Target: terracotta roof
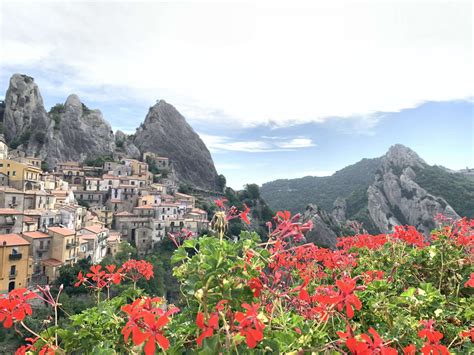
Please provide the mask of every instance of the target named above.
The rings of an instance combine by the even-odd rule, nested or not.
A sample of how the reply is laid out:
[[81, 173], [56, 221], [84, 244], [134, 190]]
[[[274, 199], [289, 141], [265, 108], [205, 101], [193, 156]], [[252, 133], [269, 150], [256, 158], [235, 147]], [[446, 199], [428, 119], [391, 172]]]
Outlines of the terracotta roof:
[[31, 215], [38, 216], [42, 215], [43, 211], [38, 209], [26, 209], [28, 210], [24, 210], [24, 214], [27, 215]]
[[13, 215], [11, 214], [19, 215], [24, 214], [18, 210], [10, 208], [0, 208], [0, 215]]
[[39, 231], [35, 231], [33, 232], [23, 232], [23, 235], [30, 238], [35, 239], [50, 238], [51, 236], [45, 233]]
[[28, 216], [24, 216], [23, 221], [25, 223], [31, 224], [36, 223], [36, 220]]
[[123, 211], [118, 213], [114, 214], [117, 216], [132, 216], [133, 214], [127, 211]]
[[117, 242], [120, 238], [120, 234], [111, 234], [107, 239], [108, 242]]
[[97, 239], [97, 235], [95, 234], [85, 234], [80, 236], [80, 239], [85, 240], [93, 240]]
[[75, 234], [75, 231], [67, 228], [61, 227], [49, 227], [48, 230], [48, 232], [51, 231], [55, 233], [60, 234], [64, 236], [70, 236]]
[[19, 235], [20, 234], [2, 234], [4, 235], [0, 235], [0, 246], [4, 246], [4, 242], [6, 246], [17, 246], [30, 245], [30, 243]]
[[102, 226], [103, 225], [94, 225], [90, 226], [87, 226], [83, 228], [91, 232], [96, 233], [96, 234], [101, 232], [107, 229]]
[[60, 266], [64, 263], [56, 259], [51, 258], [51, 259], [42, 260], [41, 262], [43, 265], [50, 266]]

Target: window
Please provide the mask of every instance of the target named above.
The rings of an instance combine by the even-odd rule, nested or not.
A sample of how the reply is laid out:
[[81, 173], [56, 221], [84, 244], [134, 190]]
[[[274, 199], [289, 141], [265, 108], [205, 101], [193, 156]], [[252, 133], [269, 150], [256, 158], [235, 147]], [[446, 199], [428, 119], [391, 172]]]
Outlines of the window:
[[13, 247], [12, 250], [12, 254], [15, 255], [19, 253], [19, 249], [17, 247]]
[[42, 239], [40, 242], [40, 249], [43, 249], [44, 247], [44, 242]]
[[12, 204], [16, 204], [16, 196], [13, 196], [12, 199]]
[[14, 265], [12, 265], [10, 269], [10, 274], [11, 276], [15, 276], [16, 274], [16, 266]]

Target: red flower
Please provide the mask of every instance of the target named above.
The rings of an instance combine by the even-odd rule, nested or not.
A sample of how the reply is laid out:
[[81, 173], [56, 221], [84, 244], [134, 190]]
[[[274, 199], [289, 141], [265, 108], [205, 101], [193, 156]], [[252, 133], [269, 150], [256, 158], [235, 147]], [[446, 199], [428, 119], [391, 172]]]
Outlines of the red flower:
[[426, 341], [421, 349], [421, 351], [424, 355], [437, 354], [445, 355], [449, 355], [449, 351], [446, 346], [442, 345], [439, 343], [444, 336], [441, 332], [435, 330], [434, 325], [434, 320], [429, 320], [427, 321], [423, 321], [421, 322], [424, 327], [421, 331], [418, 332], [418, 336], [423, 339], [426, 338]]
[[150, 280], [150, 278], [154, 277], [153, 266], [152, 264], [144, 260], [136, 260], [132, 259], [125, 262], [119, 270], [119, 272], [125, 272], [130, 279], [135, 282], [139, 280], [143, 276], [146, 280]]
[[464, 285], [464, 287], [473, 287], [474, 289], [474, 273], [471, 273], [470, 278]]
[[31, 305], [27, 302], [30, 300], [37, 297], [37, 295], [29, 291], [25, 288], [19, 288], [11, 291], [4, 298], [0, 298], [0, 322], [3, 322], [3, 326], [6, 328], [10, 328], [14, 322], [19, 321], [23, 321], [27, 315], [32, 315], [32, 310]]
[[254, 297], [258, 297], [260, 294], [263, 287], [263, 285], [260, 279], [255, 277], [251, 279], [250, 279], [247, 284], [252, 291], [254, 296]]
[[213, 313], [207, 321], [204, 321], [204, 317], [203, 313], [199, 312], [197, 315], [196, 320], [196, 325], [204, 331], [201, 334], [197, 339], [197, 344], [202, 347], [202, 342], [205, 338], [210, 337], [214, 334], [214, 330], [218, 329], [218, 320], [219, 318], [218, 313]]
[[359, 299], [354, 293], [356, 289], [356, 280], [349, 278], [344, 278], [344, 279], [336, 281], [336, 285], [339, 289], [340, 295], [342, 299], [338, 304], [337, 307], [339, 311], [342, 311], [343, 307], [345, 307], [346, 313], [349, 318], [353, 318], [354, 314], [354, 308], [358, 310], [362, 309], [362, 305]]
[[82, 271], [80, 271], [77, 276], [78, 281], [73, 285], [76, 287], [78, 287], [84, 283], [84, 282], [88, 279], [84, 277]]
[[463, 331], [459, 334], [463, 337], [470, 337], [471, 341], [474, 342], [474, 327], [470, 328], [472, 329], [465, 331]]
[[258, 318], [258, 312], [260, 305], [256, 304], [248, 305], [250, 304], [243, 304], [242, 307], [247, 311], [244, 313], [240, 312], [236, 312], [235, 317], [236, 320], [239, 324], [238, 328], [241, 335], [245, 337], [247, 346], [252, 349], [263, 339], [263, 330], [265, 326]]
[[373, 328], [369, 328], [369, 332], [372, 336], [372, 338], [366, 334], [360, 334], [361, 341], [359, 341], [354, 337], [346, 339], [346, 345], [352, 354], [367, 355], [373, 354], [390, 355], [397, 355], [398, 353], [396, 349], [388, 346], [384, 344], [384, 342], [378, 333]]
[[250, 212], [250, 208], [245, 204], [244, 203], [245, 210], [240, 213], [239, 216], [245, 223], [250, 225], [250, 220], [248, 218], [248, 213]]
[[217, 206], [218, 207], [222, 209], [225, 209], [225, 204], [228, 200], [224, 198], [215, 200], [214, 201]]
[[403, 349], [403, 354], [406, 355], [416, 355], [416, 346], [412, 344], [411, 344], [407, 346]]
[[146, 355], [155, 355], [156, 343], [164, 350], [168, 349], [170, 344], [167, 338], [163, 335], [164, 327], [170, 321], [169, 316], [179, 311], [179, 308], [173, 308], [167, 311], [163, 310], [160, 298], [149, 298], [145, 297], [136, 300], [131, 304], [123, 306], [122, 310], [129, 315], [128, 321], [122, 331], [125, 340], [127, 343], [131, 333], [134, 345], [138, 345], [145, 343], [144, 351]]

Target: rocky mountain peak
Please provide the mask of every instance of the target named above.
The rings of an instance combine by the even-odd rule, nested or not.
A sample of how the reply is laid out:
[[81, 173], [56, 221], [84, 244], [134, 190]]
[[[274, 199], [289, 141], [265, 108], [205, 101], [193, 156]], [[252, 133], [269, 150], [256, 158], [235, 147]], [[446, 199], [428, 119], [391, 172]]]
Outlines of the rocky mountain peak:
[[134, 144], [143, 153], [149, 151], [164, 156], [169, 156], [179, 180], [209, 190], [215, 190], [217, 187], [217, 173], [211, 155], [204, 143], [199, 136], [186, 121], [184, 117], [180, 114], [174, 106], [163, 100], [159, 100], [149, 111], [144, 122], [137, 130], [135, 135]]
[[386, 162], [390, 163], [390, 165], [402, 168], [411, 167], [422, 167], [426, 165], [426, 162], [418, 156], [418, 154], [409, 148], [401, 144], [395, 144], [389, 148], [388, 152], [385, 154], [384, 159]]
[[82, 103], [79, 97], [75, 94], [72, 94], [68, 96], [64, 105], [65, 105], [65, 109], [68, 110], [81, 111], [78, 113], [82, 114]]
[[49, 125], [50, 121], [44, 108], [43, 100], [37, 86], [32, 77], [20, 74], [14, 74], [10, 80], [8, 89], [5, 98], [4, 120], [3, 120], [6, 140], [10, 143], [16, 139], [18, 140], [23, 137], [31, 133], [33, 126], [35, 130], [45, 130]]

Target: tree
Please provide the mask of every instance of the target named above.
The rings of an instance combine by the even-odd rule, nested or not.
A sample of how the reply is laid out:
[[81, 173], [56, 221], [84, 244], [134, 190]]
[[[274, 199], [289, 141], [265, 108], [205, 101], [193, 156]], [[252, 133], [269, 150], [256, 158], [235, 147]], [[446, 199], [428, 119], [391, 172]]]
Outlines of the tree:
[[248, 197], [253, 200], [256, 200], [260, 198], [260, 190], [258, 185], [256, 184], [247, 184], [245, 187], [246, 192], [248, 193]]
[[217, 183], [219, 188], [219, 191], [224, 191], [224, 190], [226, 186], [226, 179], [224, 175], [222, 174], [221, 173], [218, 177]]

